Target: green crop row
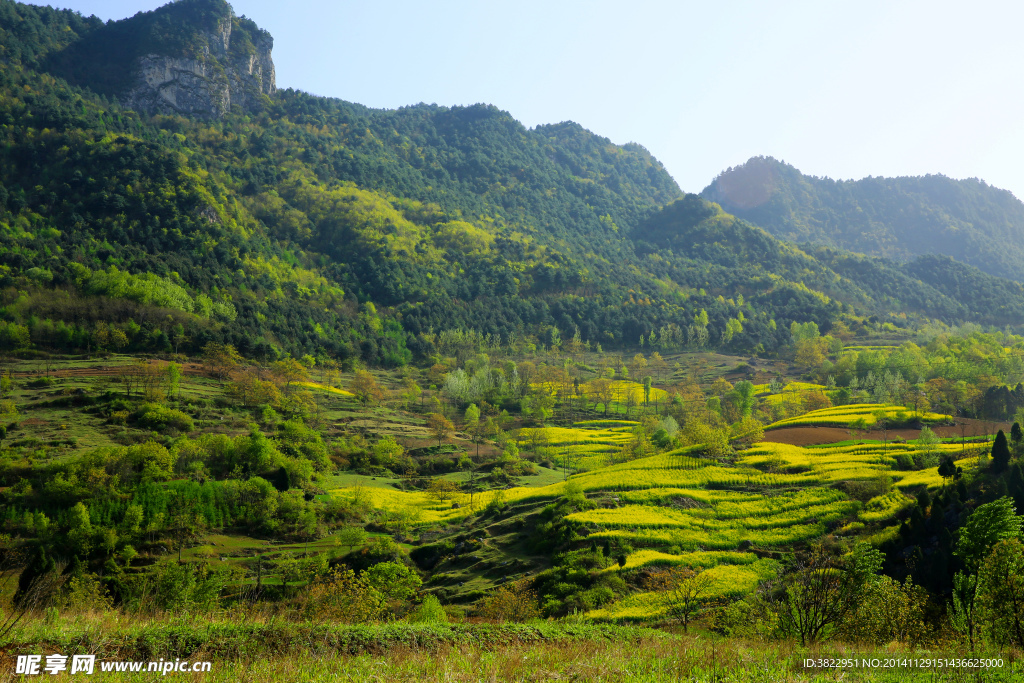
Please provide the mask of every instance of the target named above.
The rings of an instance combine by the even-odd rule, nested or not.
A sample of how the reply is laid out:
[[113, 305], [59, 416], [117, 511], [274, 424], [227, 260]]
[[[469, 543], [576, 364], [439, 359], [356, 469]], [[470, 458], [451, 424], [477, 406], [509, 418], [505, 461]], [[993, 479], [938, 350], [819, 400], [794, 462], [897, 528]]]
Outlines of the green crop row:
[[673, 528], [714, 532], [727, 532], [745, 530], [776, 529], [813, 522], [830, 522], [839, 519], [856, 510], [857, 503], [846, 500], [837, 500], [826, 503], [806, 505], [800, 508], [771, 512], [752, 503], [738, 505], [749, 505], [749, 516], [735, 516], [739, 510], [734, 509], [720, 517], [715, 508], [676, 509], [637, 505], [629, 505], [612, 509], [597, 509], [570, 514], [568, 520], [584, 524], [615, 528]]
[[858, 514], [860, 520], [867, 523], [874, 523], [889, 520], [914, 503], [914, 499], [907, 496], [898, 490], [894, 490], [887, 493], [873, 498], [867, 502]]
[[699, 529], [640, 528], [633, 530], [613, 529], [594, 532], [589, 538], [627, 541], [636, 545], [659, 546], [677, 546], [686, 550], [708, 549], [735, 550], [742, 541], [748, 541], [756, 546], [765, 547], [776, 547], [810, 540], [825, 534], [826, 528], [821, 522], [816, 524], [794, 525], [779, 529], [769, 529], [753, 530], [734, 528], [713, 530]]
[[700, 551], [671, 554], [649, 549], [642, 549], [629, 554], [625, 566], [614, 564], [604, 571], [620, 571], [636, 569], [647, 566], [668, 566], [679, 565], [694, 568], [706, 569], [722, 564], [732, 564], [741, 565], [752, 564], [758, 560], [757, 555], [752, 553], [720, 551]]

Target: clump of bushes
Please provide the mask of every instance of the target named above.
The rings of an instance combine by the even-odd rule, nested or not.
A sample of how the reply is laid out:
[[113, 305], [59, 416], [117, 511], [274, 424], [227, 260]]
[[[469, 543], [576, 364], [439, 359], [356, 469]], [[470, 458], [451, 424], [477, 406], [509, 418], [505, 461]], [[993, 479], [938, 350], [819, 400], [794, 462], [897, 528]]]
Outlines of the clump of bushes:
[[135, 413], [135, 421], [140, 427], [161, 431], [172, 429], [182, 432], [188, 432], [193, 431], [195, 427], [193, 418], [182, 411], [151, 403], [142, 405]]

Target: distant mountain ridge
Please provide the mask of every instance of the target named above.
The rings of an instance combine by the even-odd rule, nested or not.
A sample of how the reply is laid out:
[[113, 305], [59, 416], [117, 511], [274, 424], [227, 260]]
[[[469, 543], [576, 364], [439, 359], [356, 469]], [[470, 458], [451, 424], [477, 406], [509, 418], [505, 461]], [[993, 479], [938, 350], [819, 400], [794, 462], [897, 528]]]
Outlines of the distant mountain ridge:
[[[594, 348], [672, 352], [697, 348], [772, 353], [790, 344], [790, 323], [815, 321], [824, 333], [841, 317], [853, 328], [885, 322], [904, 327], [928, 319], [1024, 326], [1024, 293], [1019, 285], [949, 260], [923, 257], [907, 265], [841, 250], [790, 244], [698, 195], [684, 195], [660, 162], [639, 144], [617, 145], [571, 121], [529, 128], [492, 105], [449, 107], [420, 104], [387, 111], [276, 87], [269, 58], [270, 36], [219, 0], [185, 0], [118, 22], [0, 0], [0, 349], [199, 351], [211, 342], [234, 344], [246, 357], [323, 356], [392, 367], [417, 359], [434, 364], [481, 345], [549, 346], [590, 344]], [[201, 66], [206, 77], [165, 99], [156, 85], [146, 96], [133, 90], [148, 54]]]
[[854, 181], [837, 181], [805, 175], [792, 166], [768, 157], [753, 157], [744, 164], [721, 173], [700, 195], [721, 205], [727, 211], [760, 226], [777, 237], [796, 242], [809, 242], [902, 261], [929, 254], [945, 255], [996, 276], [1024, 281], [1024, 203], [1007, 191], [996, 188], [976, 179], [956, 180], [940, 175], [892, 178], [872, 177]]

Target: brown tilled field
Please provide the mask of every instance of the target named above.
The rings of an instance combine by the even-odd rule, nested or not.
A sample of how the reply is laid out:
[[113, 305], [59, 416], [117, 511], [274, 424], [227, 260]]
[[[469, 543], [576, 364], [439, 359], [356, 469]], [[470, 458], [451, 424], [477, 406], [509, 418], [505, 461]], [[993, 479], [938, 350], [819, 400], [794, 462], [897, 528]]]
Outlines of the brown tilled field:
[[[764, 441], [802, 446], [834, 443], [852, 439], [849, 429], [838, 427], [814, 426], [786, 427], [765, 432]], [[934, 431], [938, 436], [946, 438], [955, 437], [963, 437], [967, 439], [976, 439], [993, 434], [1001, 429], [1008, 434], [1011, 427], [1011, 423], [985, 421], [966, 418], [959, 418], [954, 425], [945, 425], [934, 427]], [[889, 439], [897, 437], [907, 440], [917, 439], [920, 433], [918, 429], [892, 429], [888, 431]], [[883, 438], [882, 430], [871, 430], [862, 438], [878, 440]]]

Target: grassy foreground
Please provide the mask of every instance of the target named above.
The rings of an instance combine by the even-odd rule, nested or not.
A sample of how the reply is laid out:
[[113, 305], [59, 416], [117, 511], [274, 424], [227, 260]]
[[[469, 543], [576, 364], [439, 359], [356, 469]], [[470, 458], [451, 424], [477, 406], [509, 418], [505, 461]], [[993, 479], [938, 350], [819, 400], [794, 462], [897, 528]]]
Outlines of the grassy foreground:
[[[13, 675], [15, 654], [94, 654], [102, 660], [184, 660], [213, 662], [210, 673], [169, 673], [176, 680], [276, 682], [281, 681], [444, 681], [629, 681], [634, 682], [689, 681], [699, 682], [878, 681], [1007, 682], [1024, 680], [1024, 668], [1013, 653], [976, 653], [975, 658], [1002, 658], [1003, 667], [980, 670], [965, 667], [916, 669], [898, 665], [898, 660], [971, 657], [967, 650], [911, 651], [901, 648], [864, 649], [837, 644], [803, 648], [784, 642], [758, 642], [719, 638], [705, 634], [683, 635], [638, 627], [542, 622], [527, 624], [388, 624], [368, 626], [313, 624], [176, 621], [135, 622], [126, 628], [105, 619], [77, 623], [31, 624], [21, 630], [15, 642], [4, 647], [4, 680], [35, 679]], [[807, 658], [879, 660], [875, 666], [823, 670], [804, 667]], [[103, 673], [98, 668], [89, 680], [148, 681], [164, 677], [157, 673]], [[78, 679], [67, 673], [43, 676], [48, 680]]]
[[[979, 672], [963, 669], [943, 671], [898, 669], [845, 669], [822, 672], [805, 670], [801, 663], [804, 656], [835, 656], [835, 651], [801, 652], [778, 646], [683, 638], [632, 642], [573, 641], [566, 643], [541, 643], [490, 650], [464, 648], [433, 652], [402, 650], [383, 656], [330, 657], [322, 658], [306, 656], [290, 659], [230, 663], [206, 680], [268, 681], [355, 681], [498, 682], [555, 681], [644, 683], [690, 681], [697, 683], [767, 683], [825, 681], [876, 681], [886, 683], [929, 681], [950, 683], [1020, 681], [1024, 671], [1019, 665], [1006, 664], [1002, 669]], [[138, 677], [109, 680], [144, 680]], [[879, 659], [892, 653], [877, 653]]]

